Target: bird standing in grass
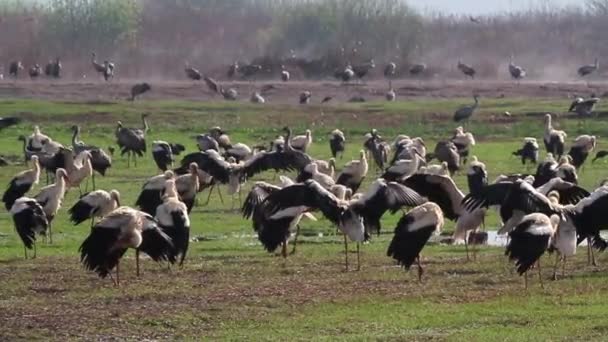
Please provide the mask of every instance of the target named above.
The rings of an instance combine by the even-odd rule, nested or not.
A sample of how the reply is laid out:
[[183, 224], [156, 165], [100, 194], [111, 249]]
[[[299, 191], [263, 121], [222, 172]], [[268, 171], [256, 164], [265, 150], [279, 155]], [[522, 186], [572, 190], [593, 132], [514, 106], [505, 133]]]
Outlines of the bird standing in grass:
[[473, 96], [474, 102], [472, 105], [466, 105], [461, 107], [454, 113], [453, 120], [456, 122], [468, 122], [468, 121], [472, 116], [478, 107], [479, 105], [479, 98], [478, 94]]
[[140, 272], [139, 261], [139, 255], [140, 251], [145, 253], [153, 260], [158, 262], [163, 261], [175, 262], [174, 247], [170, 237], [161, 230], [152, 216], [128, 207], [119, 207], [105, 217], [93, 227], [89, 236], [84, 240], [79, 249], [81, 262], [86, 269], [95, 272], [102, 278], [111, 276], [111, 271], [116, 267], [116, 279], [111, 278], [116, 286], [120, 286], [119, 266], [120, 260], [129, 248], [136, 249], [136, 271], [138, 277]]
[[91, 218], [91, 229], [93, 226], [95, 217], [103, 218], [111, 212], [120, 206], [120, 193], [116, 190], [112, 190], [109, 192], [102, 190], [95, 190], [84, 195], [67, 211], [70, 216], [70, 220], [73, 224], [77, 225]]
[[48, 222], [49, 242], [52, 243], [52, 221], [61, 207], [66, 190], [66, 185], [68, 177], [67, 173], [63, 168], [58, 168], [55, 177], [55, 183], [44, 187], [40, 191], [34, 198], [42, 207]]
[[506, 248], [505, 255], [509, 256], [509, 260], [514, 261], [519, 275], [524, 275], [525, 286], [526, 290], [528, 286], [528, 270], [536, 263], [539, 275], [540, 286], [543, 287], [540, 259], [550, 246], [551, 240], [560, 223], [560, 217], [556, 215], [549, 217], [540, 213], [534, 213], [524, 216], [521, 220], [509, 234], [510, 240]]
[[3, 196], [2, 201], [5, 205], [6, 210], [10, 210], [17, 199], [23, 196], [32, 189], [33, 186], [38, 183], [40, 174], [40, 166], [38, 156], [34, 155], [31, 159], [32, 163], [32, 169], [23, 171], [14, 176]]
[[39, 203], [34, 199], [26, 197], [21, 197], [14, 202], [14, 204], [10, 210], [16, 230], [24, 245], [24, 255], [27, 260], [27, 249], [34, 249], [34, 253], [33, 258], [36, 258], [36, 234], [45, 235], [48, 227], [48, 222], [43, 209]]
[[443, 213], [438, 205], [432, 202], [428, 202], [411, 210], [399, 220], [395, 229], [394, 236], [387, 250], [387, 256], [392, 257], [408, 271], [414, 262], [417, 262], [418, 270], [418, 280], [421, 281], [424, 271], [422, 266], [420, 253], [432, 235], [440, 233], [444, 223]]

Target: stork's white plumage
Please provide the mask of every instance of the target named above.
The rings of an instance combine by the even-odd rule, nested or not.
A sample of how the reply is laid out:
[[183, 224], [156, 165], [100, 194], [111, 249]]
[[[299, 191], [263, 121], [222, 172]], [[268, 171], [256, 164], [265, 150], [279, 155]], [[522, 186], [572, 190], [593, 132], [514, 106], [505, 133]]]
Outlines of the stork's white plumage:
[[156, 262], [163, 261], [175, 262], [174, 248], [170, 238], [158, 227], [153, 217], [143, 212], [127, 207], [119, 207], [105, 217], [93, 227], [89, 236], [85, 239], [80, 247], [81, 262], [86, 269], [95, 272], [102, 278], [107, 277], [115, 267], [116, 269], [116, 279], [113, 279], [116, 286], [120, 284], [119, 271], [119, 262], [126, 251], [130, 248], [136, 249], [136, 265], [137, 273], [139, 277], [139, 251], [143, 252]]
[[31, 190], [34, 185], [38, 184], [40, 173], [39, 157], [35, 155], [31, 157], [32, 168], [21, 172], [14, 176], [5, 192], [4, 192], [2, 200], [4, 203], [7, 210], [10, 210], [12, 206], [18, 198], [24, 196], [27, 192]]
[[27, 260], [27, 249], [34, 249], [34, 259], [36, 256], [36, 235], [45, 235], [48, 226], [48, 222], [42, 206], [34, 199], [26, 197], [21, 197], [15, 201], [11, 209], [10, 210], [16, 230], [24, 245], [24, 255]]
[[52, 244], [52, 222], [59, 209], [61, 207], [66, 189], [67, 172], [61, 168], [56, 169], [55, 183], [41, 188], [39, 193], [34, 198], [42, 207], [48, 221], [49, 235], [49, 240]]
[[534, 214], [525, 215], [513, 230], [509, 234], [510, 240], [505, 253], [511, 261], [515, 261], [517, 272], [521, 275], [525, 275], [525, 286], [527, 289], [527, 271], [536, 263], [538, 263], [539, 275], [540, 284], [542, 288], [542, 276], [540, 272], [540, 258], [550, 246], [550, 242], [560, 223], [560, 218], [556, 214], [549, 217], [540, 213], [532, 213]]
[[313, 140], [311, 131], [307, 129], [304, 135], [297, 135], [292, 137], [291, 140], [291, 146], [296, 149], [306, 152], [309, 147], [312, 143]]
[[68, 187], [80, 187], [81, 183], [86, 179], [92, 176], [93, 172], [91, 161], [91, 153], [88, 151], [82, 151], [76, 158], [74, 162], [74, 167], [68, 174]]
[[358, 189], [360, 187], [361, 183], [367, 174], [369, 168], [367, 159], [365, 151], [361, 149], [359, 159], [350, 161], [344, 166], [342, 170], [338, 176], [336, 183], [347, 186], [355, 193]]
[[444, 218], [441, 208], [436, 204], [432, 202], [427, 202], [411, 210], [400, 219], [395, 229], [395, 234], [387, 250], [387, 255], [394, 258], [398, 263], [408, 270], [415, 261], [417, 261], [418, 267], [418, 277], [420, 281], [424, 271], [421, 265], [420, 253], [432, 235], [440, 233], [444, 223]]
[[555, 156], [560, 157], [564, 154], [564, 150], [565, 140], [568, 137], [565, 131], [553, 129], [552, 120], [551, 114], [545, 114], [545, 126], [544, 141], [547, 152], [551, 153]]
[[156, 208], [162, 203], [162, 194], [165, 188], [165, 182], [169, 179], [173, 179], [175, 175], [173, 171], [169, 170], [162, 174], [149, 178], [144, 184], [141, 192], [136, 201], [136, 205], [144, 212], [152, 215], [156, 212]]
[[163, 197], [163, 203], [157, 207], [155, 217], [160, 228], [170, 237], [173, 244], [174, 255], [180, 259], [179, 264], [182, 266], [188, 250], [189, 242], [190, 220], [188, 214], [188, 209], [186, 205], [179, 200], [175, 180], [170, 179], [165, 182], [165, 193]]
[[189, 214], [195, 204], [196, 195], [199, 191], [200, 183], [199, 184], [200, 178], [199, 169], [197, 163], [191, 163], [189, 166], [189, 173], [182, 175], [178, 176], [175, 180], [175, 184], [180, 198], [187, 207], [187, 211]]
[[69, 213], [71, 222], [77, 225], [91, 218], [91, 227], [93, 227], [95, 217], [102, 218], [120, 206], [120, 193], [116, 190], [112, 190], [108, 192], [103, 190], [95, 190], [84, 195], [69, 209], [68, 213]]

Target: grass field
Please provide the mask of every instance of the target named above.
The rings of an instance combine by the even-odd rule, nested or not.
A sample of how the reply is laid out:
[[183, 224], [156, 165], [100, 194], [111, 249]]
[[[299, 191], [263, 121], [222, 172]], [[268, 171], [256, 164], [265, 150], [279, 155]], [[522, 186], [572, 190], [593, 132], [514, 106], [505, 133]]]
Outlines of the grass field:
[[[384, 254], [399, 215], [386, 215], [382, 223], [385, 233], [362, 247], [362, 271], [344, 272], [342, 238], [326, 220], [303, 222], [304, 236], [296, 254], [285, 260], [265, 252], [252, 232], [251, 223], [242, 219], [225, 194], [223, 206], [215, 195], [208, 206], [197, 206], [192, 212], [192, 241], [185, 269], [172, 269], [144, 260], [142, 277], [135, 278], [133, 252], [129, 252], [121, 266], [122, 279], [120, 288], [81, 269], [77, 249], [89, 231], [86, 225], [74, 227], [68, 223], [66, 210], [78, 199], [78, 190], [70, 190], [54, 225], [54, 245], [39, 242], [38, 259], [23, 260], [23, 247], [13, 229], [12, 219], [3, 209], [0, 213], [0, 340], [132, 339], [185, 340], [214, 339], [241, 340], [484, 340], [603, 340], [608, 330], [606, 257], [600, 255], [598, 268], [587, 266], [584, 248], [568, 266], [566, 278], [555, 282], [548, 281], [553, 258], [543, 258], [545, 289], [540, 289], [535, 278], [526, 292], [522, 281], [507, 263], [501, 248], [483, 247], [476, 261], [467, 262], [463, 246], [429, 245], [422, 252], [427, 267], [423, 283], [419, 283], [414, 272], [406, 273]], [[17, 163], [0, 170], [0, 184], [7, 184], [13, 175], [24, 168], [18, 134], [29, 134], [36, 123], [48, 135], [66, 145], [70, 145], [70, 125], [81, 124], [83, 141], [103, 147], [114, 145], [115, 120], [139, 127], [139, 113], [149, 113], [151, 129], [147, 141], [159, 139], [186, 144], [189, 152], [194, 151], [193, 135], [218, 125], [228, 131], [233, 142], [264, 143], [275, 137], [283, 126], [289, 125], [298, 132], [311, 127], [315, 140], [310, 154], [316, 158], [329, 158], [327, 135], [333, 128], [343, 128], [347, 136], [347, 154], [338, 164], [342, 166], [360, 151], [364, 133], [375, 127], [389, 140], [399, 133], [423, 137], [431, 149], [439, 138], [448, 138], [455, 125], [449, 120], [454, 109], [470, 99], [432, 100], [420, 99], [391, 103], [378, 102], [321, 107], [259, 106], [238, 103], [162, 101], [142, 102], [52, 102], [33, 100], [0, 100], [1, 116], [20, 115], [24, 123], [0, 132], [0, 152]], [[473, 151], [488, 167], [491, 179], [502, 173], [535, 171], [522, 166], [510, 153], [520, 147], [522, 136], [543, 137], [542, 118], [538, 113], [563, 111], [568, 101], [518, 98], [485, 100], [469, 127], [479, 140]], [[117, 156], [107, 178], [97, 177], [98, 188], [120, 190], [123, 204], [132, 205], [145, 179], [158, 173], [149, 154], [137, 167], [126, 168], [126, 161]], [[605, 147], [601, 137], [608, 129], [608, 120], [603, 117], [582, 121], [561, 116], [556, 119], [572, 140], [577, 134], [590, 133], [600, 135], [599, 149]], [[585, 165], [580, 184], [591, 190], [608, 175], [604, 161]], [[454, 179], [466, 193], [467, 186], [463, 172]], [[272, 181], [273, 172], [249, 181], [244, 191], [256, 180]], [[497, 227], [497, 215], [492, 212], [487, 226]], [[444, 229], [448, 235], [454, 227], [450, 221]], [[511, 117], [501, 115], [509, 110]], [[199, 198], [206, 199], [206, 190]]]

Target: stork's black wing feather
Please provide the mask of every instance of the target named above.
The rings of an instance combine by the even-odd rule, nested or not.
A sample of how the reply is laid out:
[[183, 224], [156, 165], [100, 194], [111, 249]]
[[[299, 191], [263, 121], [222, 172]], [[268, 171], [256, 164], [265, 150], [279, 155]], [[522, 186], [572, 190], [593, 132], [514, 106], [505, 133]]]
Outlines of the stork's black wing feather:
[[498, 205], [502, 204], [513, 187], [516, 186], [514, 182], [500, 182], [488, 185], [476, 192], [468, 194], [463, 200], [463, 204], [466, 210], [471, 211], [481, 207], [488, 207], [494, 205]]
[[[454, 191], [460, 193], [451, 179], [443, 176], [435, 175], [415, 174], [401, 182], [404, 185], [412, 189], [422, 196], [426, 197], [428, 200], [438, 204], [448, 219], [453, 220], [457, 219], [459, 215], [455, 210], [456, 207], [460, 206], [460, 203], [453, 203], [453, 199], [449, 197], [449, 192]], [[463, 200], [460, 197], [459, 200]]]
[[243, 168], [246, 177], [252, 177], [256, 174], [273, 169], [276, 171], [286, 171], [301, 170], [308, 164], [312, 162], [312, 159], [306, 154], [299, 151], [274, 151], [270, 152], [260, 152], [246, 162]]
[[220, 182], [225, 184], [229, 182], [230, 170], [230, 164], [223, 160], [206, 152], [195, 152], [184, 156], [181, 162], [181, 167], [174, 171], [179, 174], [184, 174], [188, 172], [188, 166], [192, 163], [196, 163], [199, 169], [206, 172]]
[[314, 210], [317, 209], [321, 211], [325, 217], [335, 224], [339, 224], [344, 208], [340, 206], [338, 199], [314, 180], [309, 180], [302, 184], [295, 184], [284, 188], [269, 195], [265, 201], [266, 209], [266, 216], [271, 216], [282, 210], [294, 207], [307, 207]]
[[260, 207], [260, 206], [268, 196], [270, 194], [280, 190], [280, 188], [276, 186], [266, 183], [260, 182], [256, 183], [247, 196], [244, 202], [241, 210], [244, 218], [249, 219]]

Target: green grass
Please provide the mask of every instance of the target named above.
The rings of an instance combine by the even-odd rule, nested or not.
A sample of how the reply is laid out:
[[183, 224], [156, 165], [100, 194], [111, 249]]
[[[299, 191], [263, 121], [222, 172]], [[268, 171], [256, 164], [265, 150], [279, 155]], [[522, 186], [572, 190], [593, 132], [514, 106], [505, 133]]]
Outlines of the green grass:
[[[143, 276], [135, 278], [133, 252], [129, 252], [121, 266], [122, 284], [119, 289], [80, 268], [77, 249], [89, 231], [86, 225], [74, 227], [68, 223], [66, 210], [79, 198], [77, 189], [67, 193], [64, 204], [54, 223], [54, 245], [38, 242], [38, 259], [23, 261], [23, 248], [15, 233], [10, 216], [2, 209], [0, 216], [0, 340], [33, 340], [98, 339], [112, 336], [122, 339], [150, 339], [307, 340], [312, 338], [324, 340], [546, 340], [603, 339], [608, 327], [603, 308], [608, 305], [605, 267], [587, 267], [584, 252], [569, 263], [567, 277], [554, 283], [548, 280], [552, 258], [543, 258], [546, 290], [541, 290], [534, 277], [527, 292], [502, 255], [502, 248], [482, 247], [476, 261], [467, 263], [463, 247], [434, 245], [424, 248], [425, 280], [420, 285], [413, 274], [403, 272], [384, 254], [399, 214], [383, 218], [384, 234], [362, 247], [362, 271], [344, 272], [342, 239], [325, 219], [303, 222], [303, 237], [297, 253], [285, 261], [263, 251], [252, 231], [251, 224], [230, 208], [230, 198], [225, 194], [223, 206], [215, 194], [209, 206], [197, 206], [192, 213], [192, 235], [201, 238], [192, 244], [186, 268], [169, 270], [147, 260], [143, 262]], [[311, 127], [315, 140], [310, 154], [318, 158], [328, 159], [327, 133], [336, 127], [345, 128], [348, 141], [347, 153], [340, 166], [358, 154], [365, 133], [374, 127], [390, 140], [398, 133], [424, 137], [430, 149], [438, 139], [448, 137], [455, 125], [449, 120], [455, 107], [471, 100], [446, 100], [424, 99], [404, 102], [353, 104], [324, 107], [258, 106], [247, 104], [164, 101], [140, 103], [74, 103], [11, 99], [0, 101], [1, 115], [20, 115], [25, 123], [0, 133], [0, 153], [21, 161], [21, 145], [15, 138], [20, 134], [30, 134], [33, 124], [40, 124], [44, 133], [69, 146], [71, 124], [81, 124], [83, 141], [103, 147], [113, 145], [115, 122], [120, 119], [126, 126], [139, 126], [139, 113], [150, 113], [149, 143], [156, 138], [185, 144], [190, 152], [195, 149], [191, 136], [218, 124], [230, 132], [231, 140], [254, 145], [271, 140], [287, 124], [299, 131]], [[515, 99], [487, 99], [470, 127], [479, 141], [473, 152], [488, 166], [491, 179], [502, 173], [533, 172], [509, 154], [520, 146], [522, 136], [542, 137], [542, 118], [526, 113], [558, 112], [567, 106], [566, 101]], [[157, 172], [149, 155], [135, 168], [127, 168], [125, 161], [117, 156], [107, 177], [97, 177], [98, 188], [121, 190], [123, 204], [133, 204], [143, 181]], [[567, 130], [571, 138], [583, 133], [602, 134], [608, 127], [606, 118], [581, 121], [559, 117], [559, 126]], [[581, 176], [581, 184], [591, 190], [607, 175], [605, 163], [588, 164]], [[25, 166], [17, 164], [0, 170], [0, 183], [5, 184]], [[245, 192], [255, 180], [272, 181], [273, 173], [268, 172], [247, 183]], [[493, 211], [486, 222], [491, 229], [499, 224]], [[466, 178], [462, 172], [454, 179], [466, 191]], [[450, 221], [444, 229], [448, 235], [454, 227]], [[509, 119], [502, 116], [504, 110], [514, 114]], [[207, 191], [200, 195], [201, 203], [206, 199]], [[605, 257], [599, 256], [600, 265], [605, 265]]]

